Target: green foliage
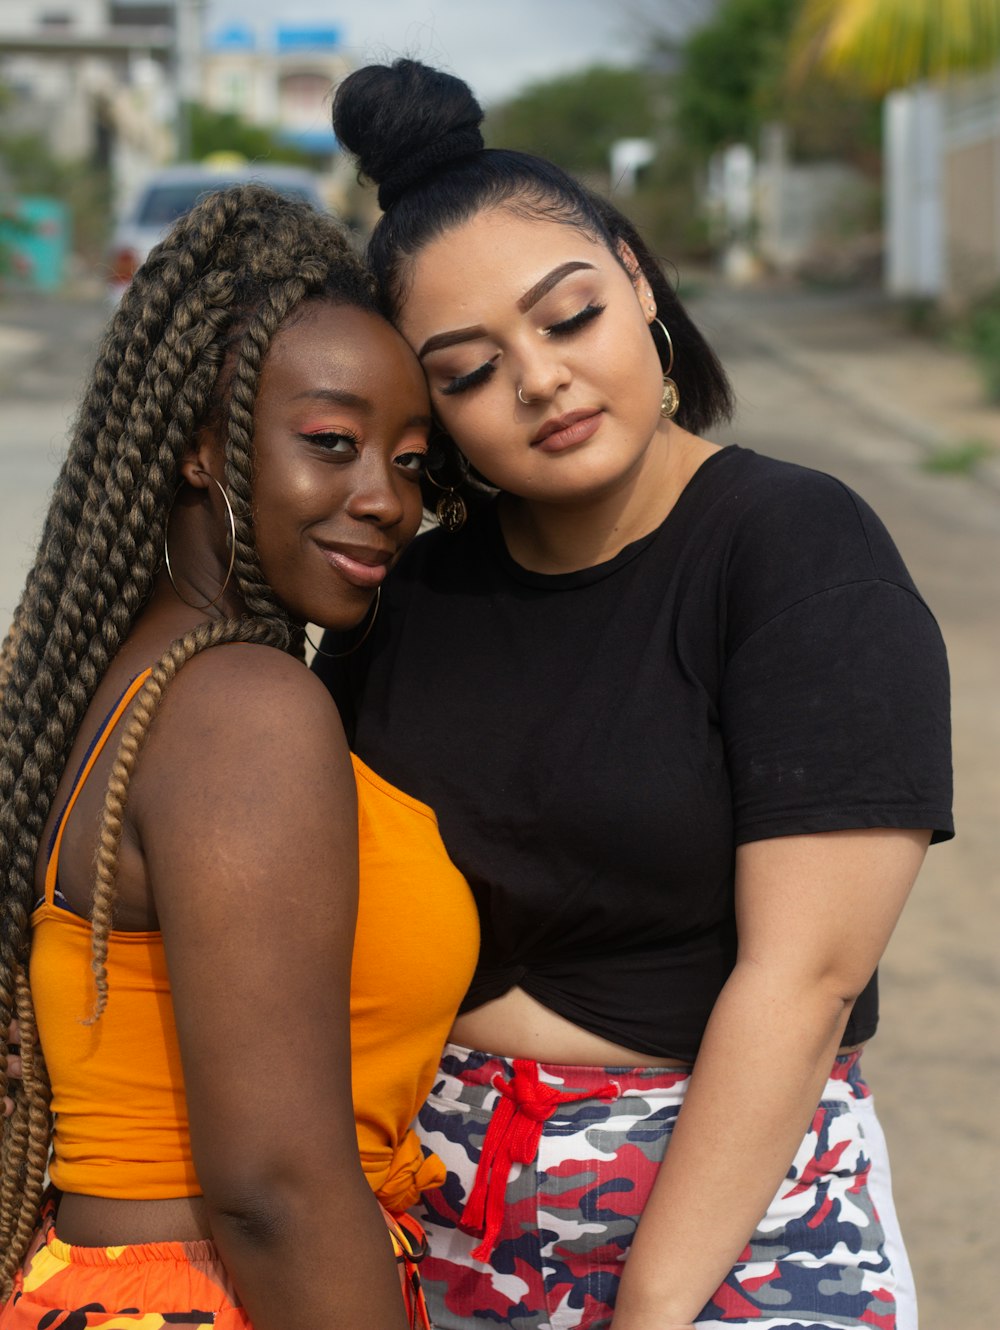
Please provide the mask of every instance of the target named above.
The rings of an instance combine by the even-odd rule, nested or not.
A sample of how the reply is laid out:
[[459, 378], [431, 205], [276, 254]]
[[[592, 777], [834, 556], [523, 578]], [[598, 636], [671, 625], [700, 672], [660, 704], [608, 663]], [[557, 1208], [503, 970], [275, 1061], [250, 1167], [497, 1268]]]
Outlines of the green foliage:
[[636, 193], [626, 200], [619, 201], [622, 208], [635, 223], [654, 253], [669, 264], [688, 261], [709, 262], [712, 254], [708, 224], [699, 194], [697, 164], [681, 144], [669, 144], [664, 146], [652, 164], [642, 175]]
[[978, 438], [970, 438], [956, 443], [942, 446], [930, 452], [921, 464], [922, 469], [932, 474], [955, 475], [968, 475], [974, 471], [978, 463], [992, 456], [996, 450], [988, 441]]
[[90, 262], [98, 261], [105, 245], [110, 217], [110, 184], [107, 172], [81, 161], [65, 161], [54, 156], [44, 138], [38, 134], [8, 134], [0, 130], [0, 171], [10, 192], [17, 195], [42, 195], [58, 200], [66, 205], [72, 219], [74, 249]]
[[996, 0], [852, 0], [803, 0], [801, 18], [793, 38], [794, 61], [798, 69], [820, 69], [844, 83], [876, 96], [926, 80], [938, 81], [973, 71], [993, 70], [1000, 56], [1000, 3]]
[[877, 172], [880, 158], [881, 112], [879, 99], [862, 92], [845, 90], [826, 77], [813, 73], [809, 79], [794, 84], [790, 79], [791, 41], [804, 0], [723, 0], [712, 22], [694, 31], [681, 50], [681, 67], [674, 81], [675, 115], [679, 135], [704, 157], [732, 142], [756, 143], [761, 126], [769, 120], [781, 120], [789, 129], [793, 155], [800, 160], [840, 158]]
[[583, 71], [529, 86], [524, 92], [489, 112], [485, 127], [486, 142], [547, 157], [574, 175], [607, 171], [611, 144], [618, 139], [649, 136], [656, 126], [654, 78], [644, 70], [595, 66]]
[[991, 402], [1000, 403], [1000, 287], [976, 301], [965, 317], [964, 326], [959, 332], [960, 341], [972, 354], [988, 397]]
[[230, 152], [239, 154], [250, 161], [266, 160], [270, 162], [307, 166], [315, 165], [316, 158], [300, 148], [280, 140], [271, 129], [247, 123], [234, 113], [216, 111], [198, 104], [191, 104], [186, 109], [190, 139], [190, 156], [195, 162], [217, 152]]
[[731, 142], [754, 142], [762, 121], [774, 117], [784, 81], [785, 53], [800, 0], [723, 0], [713, 21], [694, 31], [682, 49], [682, 66], [674, 82], [676, 120], [680, 133], [691, 145], [707, 154]]

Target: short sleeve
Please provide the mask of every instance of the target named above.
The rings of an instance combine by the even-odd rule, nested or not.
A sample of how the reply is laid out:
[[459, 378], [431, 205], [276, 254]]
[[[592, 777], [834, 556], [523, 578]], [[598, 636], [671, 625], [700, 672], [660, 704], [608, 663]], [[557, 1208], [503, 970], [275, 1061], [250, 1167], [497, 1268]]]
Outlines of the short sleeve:
[[874, 577], [820, 590], [797, 601], [762, 624], [741, 642], [725, 666], [720, 716], [732, 788], [737, 843], [800, 833], [879, 827], [931, 829], [935, 841], [952, 837], [949, 685], [946, 654], [937, 623], [917, 594], [894, 582]]

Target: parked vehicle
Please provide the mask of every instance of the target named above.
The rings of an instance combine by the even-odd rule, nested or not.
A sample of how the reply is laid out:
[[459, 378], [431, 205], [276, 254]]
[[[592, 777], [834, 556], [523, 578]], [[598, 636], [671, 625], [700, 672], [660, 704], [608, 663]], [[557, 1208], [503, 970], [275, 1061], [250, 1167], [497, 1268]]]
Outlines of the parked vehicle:
[[290, 197], [307, 201], [320, 210], [327, 210], [315, 174], [301, 168], [254, 164], [218, 166], [188, 163], [158, 170], [150, 176], [123, 212], [114, 229], [109, 253], [108, 276], [108, 294], [112, 304], [116, 302], [153, 246], [168, 233], [175, 221], [191, 209], [205, 194], [238, 182], [256, 181]]

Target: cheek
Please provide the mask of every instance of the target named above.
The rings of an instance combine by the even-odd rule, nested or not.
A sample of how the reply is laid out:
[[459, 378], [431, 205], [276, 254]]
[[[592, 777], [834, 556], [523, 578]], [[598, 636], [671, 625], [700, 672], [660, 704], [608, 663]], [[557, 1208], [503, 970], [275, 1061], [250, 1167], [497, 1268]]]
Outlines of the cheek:
[[401, 496], [403, 511], [400, 534], [406, 544], [415, 537], [424, 516], [423, 498], [419, 486], [404, 480], [404, 490]]
[[334, 506], [334, 486], [325, 478], [326, 483], [320, 485], [314, 468], [302, 462], [294, 462], [284, 459], [281, 466], [263, 464], [255, 480], [254, 493], [255, 528], [261, 557], [298, 545], [301, 527], [331, 511]]
[[441, 398], [434, 406], [442, 426], [469, 461], [481, 470], [479, 459], [501, 456], [517, 447], [520, 432], [506, 385], [502, 382], [486, 385], [460, 399]]

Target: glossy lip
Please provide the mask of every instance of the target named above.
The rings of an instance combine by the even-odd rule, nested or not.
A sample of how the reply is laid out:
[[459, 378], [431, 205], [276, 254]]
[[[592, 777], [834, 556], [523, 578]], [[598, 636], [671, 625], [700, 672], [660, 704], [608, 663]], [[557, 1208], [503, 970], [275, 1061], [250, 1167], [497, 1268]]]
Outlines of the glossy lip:
[[324, 558], [352, 585], [365, 588], [377, 587], [382, 583], [396, 554], [396, 550], [349, 544], [327, 544], [317, 541], [317, 545]]
[[531, 441], [531, 446], [539, 448], [544, 451], [560, 451], [589, 439], [597, 429], [603, 418], [603, 412], [599, 409], [585, 409], [567, 413], [546, 422]]

